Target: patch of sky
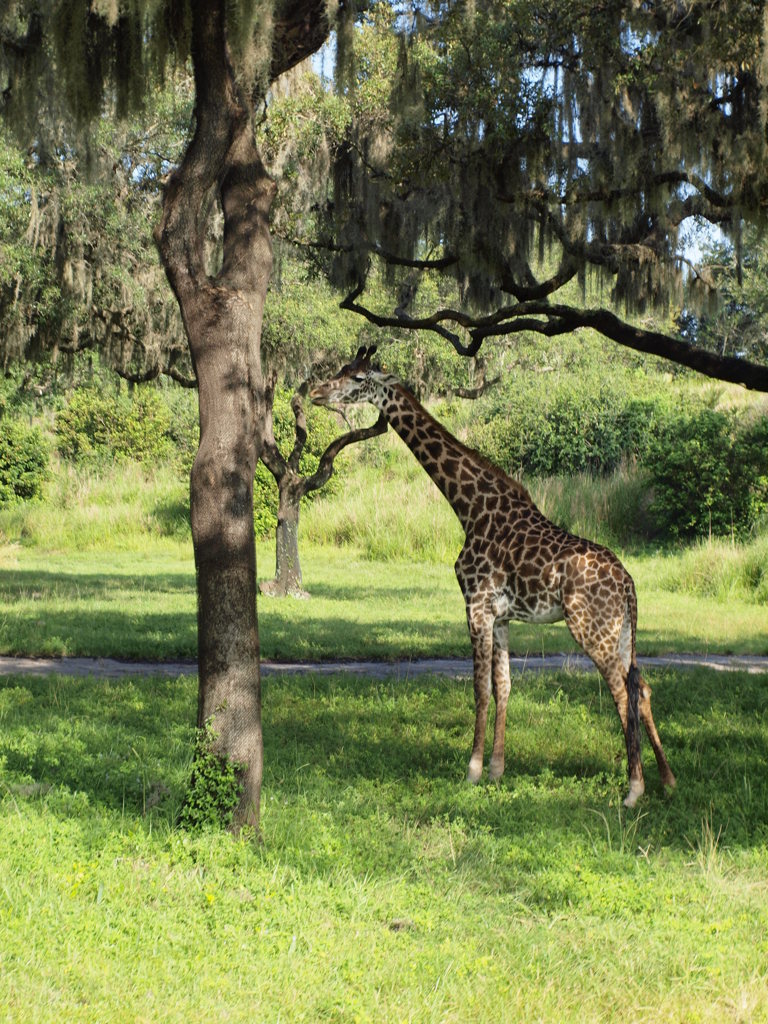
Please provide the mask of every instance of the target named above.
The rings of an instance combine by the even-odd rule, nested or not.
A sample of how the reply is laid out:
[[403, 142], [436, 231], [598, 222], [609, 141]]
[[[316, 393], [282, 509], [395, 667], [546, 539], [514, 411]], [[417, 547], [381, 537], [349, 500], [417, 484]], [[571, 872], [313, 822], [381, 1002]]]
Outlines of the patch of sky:
[[325, 87], [330, 87], [333, 82], [337, 48], [337, 37], [336, 32], [332, 32], [329, 36], [325, 44], [311, 56], [311, 66], [313, 71], [321, 80]]

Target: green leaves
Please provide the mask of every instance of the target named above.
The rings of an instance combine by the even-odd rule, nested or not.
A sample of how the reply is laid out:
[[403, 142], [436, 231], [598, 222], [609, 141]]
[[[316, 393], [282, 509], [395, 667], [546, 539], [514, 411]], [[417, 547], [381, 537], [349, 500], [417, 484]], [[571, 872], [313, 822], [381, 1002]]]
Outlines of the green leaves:
[[48, 475], [49, 454], [48, 445], [40, 429], [36, 427], [28, 427], [21, 423], [3, 419], [0, 425], [0, 505], [11, 504], [21, 500], [28, 500], [42, 497], [43, 484]]
[[768, 417], [763, 416], [744, 424], [735, 413], [705, 409], [683, 414], [669, 420], [648, 453], [646, 464], [650, 470], [653, 492], [650, 510], [662, 532], [674, 538], [695, 536], [748, 534], [768, 511]]
[[192, 767], [192, 780], [180, 815], [179, 824], [190, 831], [198, 831], [205, 828], [226, 828], [230, 825], [233, 813], [240, 796], [239, 774], [242, 766], [223, 757], [215, 751], [217, 735], [210, 720], [203, 728], [197, 730]]
[[75, 391], [67, 406], [56, 415], [56, 432], [59, 450], [64, 457], [72, 461], [106, 462], [115, 459], [129, 459], [141, 462], [151, 463], [172, 458], [176, 454], [173, 436], [170, 410], [157, 393], [149, 388], [136, 389], [131, 395], [106, 393], [88, 387]]

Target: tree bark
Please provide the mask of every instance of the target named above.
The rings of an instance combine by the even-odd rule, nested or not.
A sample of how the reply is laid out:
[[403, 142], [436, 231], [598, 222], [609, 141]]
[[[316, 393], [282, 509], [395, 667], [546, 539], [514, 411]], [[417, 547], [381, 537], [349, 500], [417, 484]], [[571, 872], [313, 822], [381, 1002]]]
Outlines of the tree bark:
[[280, 477], [278, 481], [279, 500], [276, 533], [276, 570], [274, 579], [260, 584], [260, 591], [267, 596], [281, 597], [290, 596], [304, 598], [310, 596], [303, 588], [303, 584], [298, 545], [299, 524], [301, 499], [305, 493], [304, 480], [296, 473], [288, 468]]
[[[192, 48], [197, 100], [195, 134], [183, 160], [168, 182], [161, 221], [155, 233], [166, 273], [180, 305], [198, 383], [200, 427], [200, 442], [190, 477], [191, 521], [197, 579], [199, 672], [198, 727], [211, 723], [217, 755], [240, 764], [241, 798], [233, 818], [233, 828], [258, 827], [262, 773], [261, 705], [253, 516], [253, 478], [262, 443], [265, 401], [260, 355], [260, 342], [264, 303], [273, 260], [267, 217], [275, 190], [255, 147], [247, 102], [240, 93], [228, 58], [223, 0], [193, 4]], [[224, 217], [223, 264], [215, 278], [207, 274], [204, 255], [206, 199], [218, 190]]]

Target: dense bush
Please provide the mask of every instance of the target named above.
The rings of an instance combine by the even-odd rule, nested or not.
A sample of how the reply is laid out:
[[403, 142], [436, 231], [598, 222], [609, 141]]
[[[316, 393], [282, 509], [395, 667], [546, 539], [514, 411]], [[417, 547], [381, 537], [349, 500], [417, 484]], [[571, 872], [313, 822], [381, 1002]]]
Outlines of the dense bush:
[[716, 395], [703, 392], [692, 395], [662, 385], [658, 379], [646, 378], [606, 366], [603, 373], [574, 371], [574, 376], [541, 374], [507, 380], [492, 397], [480, 403], [467, 435], [468, 442], [511, 474], [536, 478], [610, 474], [622, 465], [638, 465], [647, 481], [648, 495], [637, 507], [637, 531], [672, 538], [732, 534], [744, 536], [768, 514], [768, 418], [715, 410]]
[[156, 389], [150, 388], [137, 388], [129, 393], [107, 393], [89, 387], [76, 390], [64, 408], [56, 416], [56, 431], [58, 448], [62, 456], [72, 461], [103, 461], [122, 458], [148, 463], [167, 460], [176, 456], [171, 412]]
[[27, 500], [41, 497], [43, 483], [48, 473], [49, 454], [46, 440], [40, 429], [35, 427], [30, 428], [22, 423], [4, 418], [0, 424], [0, 504], [8, 504], [22, 500]]
[[646, 456], [645, 463], [651, 475], [653, 498], [649, 510], [661, 532], [672, 537], [683, 537], [732, 534], [743, 535], [750, 531], [768, 511], [768, 416], [745, 423], [733, 412], [701, 409], [670, 418]]
[[586, 472], [601, 474], [612, 472], [622, 463], [643, 458], [656, 436], [669, 408], [669, 400], [663, 392], [635, 397], [625, 384], [619, 387], [615, 381], [556, 379], [550, 382], [538, 376], [524, 386], [506, 387], [480, 410], [480, 417], [469, 429], [468, 442], [511, 474], [532, 476], [569, 475]]

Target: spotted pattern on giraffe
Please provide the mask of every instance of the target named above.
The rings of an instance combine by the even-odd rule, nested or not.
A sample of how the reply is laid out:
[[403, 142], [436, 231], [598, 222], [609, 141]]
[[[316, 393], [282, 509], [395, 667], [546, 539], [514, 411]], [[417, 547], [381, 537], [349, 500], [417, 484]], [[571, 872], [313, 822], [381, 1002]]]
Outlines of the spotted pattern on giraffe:
[[633, 579], [610, 549], [569, 533], [547, 519], [536, 506], [524, 486], [451, 435], [397, 379], [370, 365], [374, 349], [360, 349], [355, 359], [331, 379], [315, 386], [309, 395], [316, 404], [329, 405], [369, 402], [379, 409], [447, 499], [464, 528], [465, 542], [454, 568], [463, 594], [473, 651], [475, 706], [475, 731], [467, 778], [476, 783], [482, 775], [488, 709], [492, 693], [496, 703], [493, 747], [488, 770], [492, 781], [503, 775], [506, 710], [510, 688], [508, 641], [509, 620], [546, 624], [564, 619], [573, 637], [594, 662], [612, 693], [626, 741], [630, 791], [623, 802], [631, 808], [645, 791], [639, 741], [639, 722], [643, 723], [653, 748], [663, 786], [676, 786], [651, 714], [651, 689], [639, 673], [636, 656], [637, 598]]

